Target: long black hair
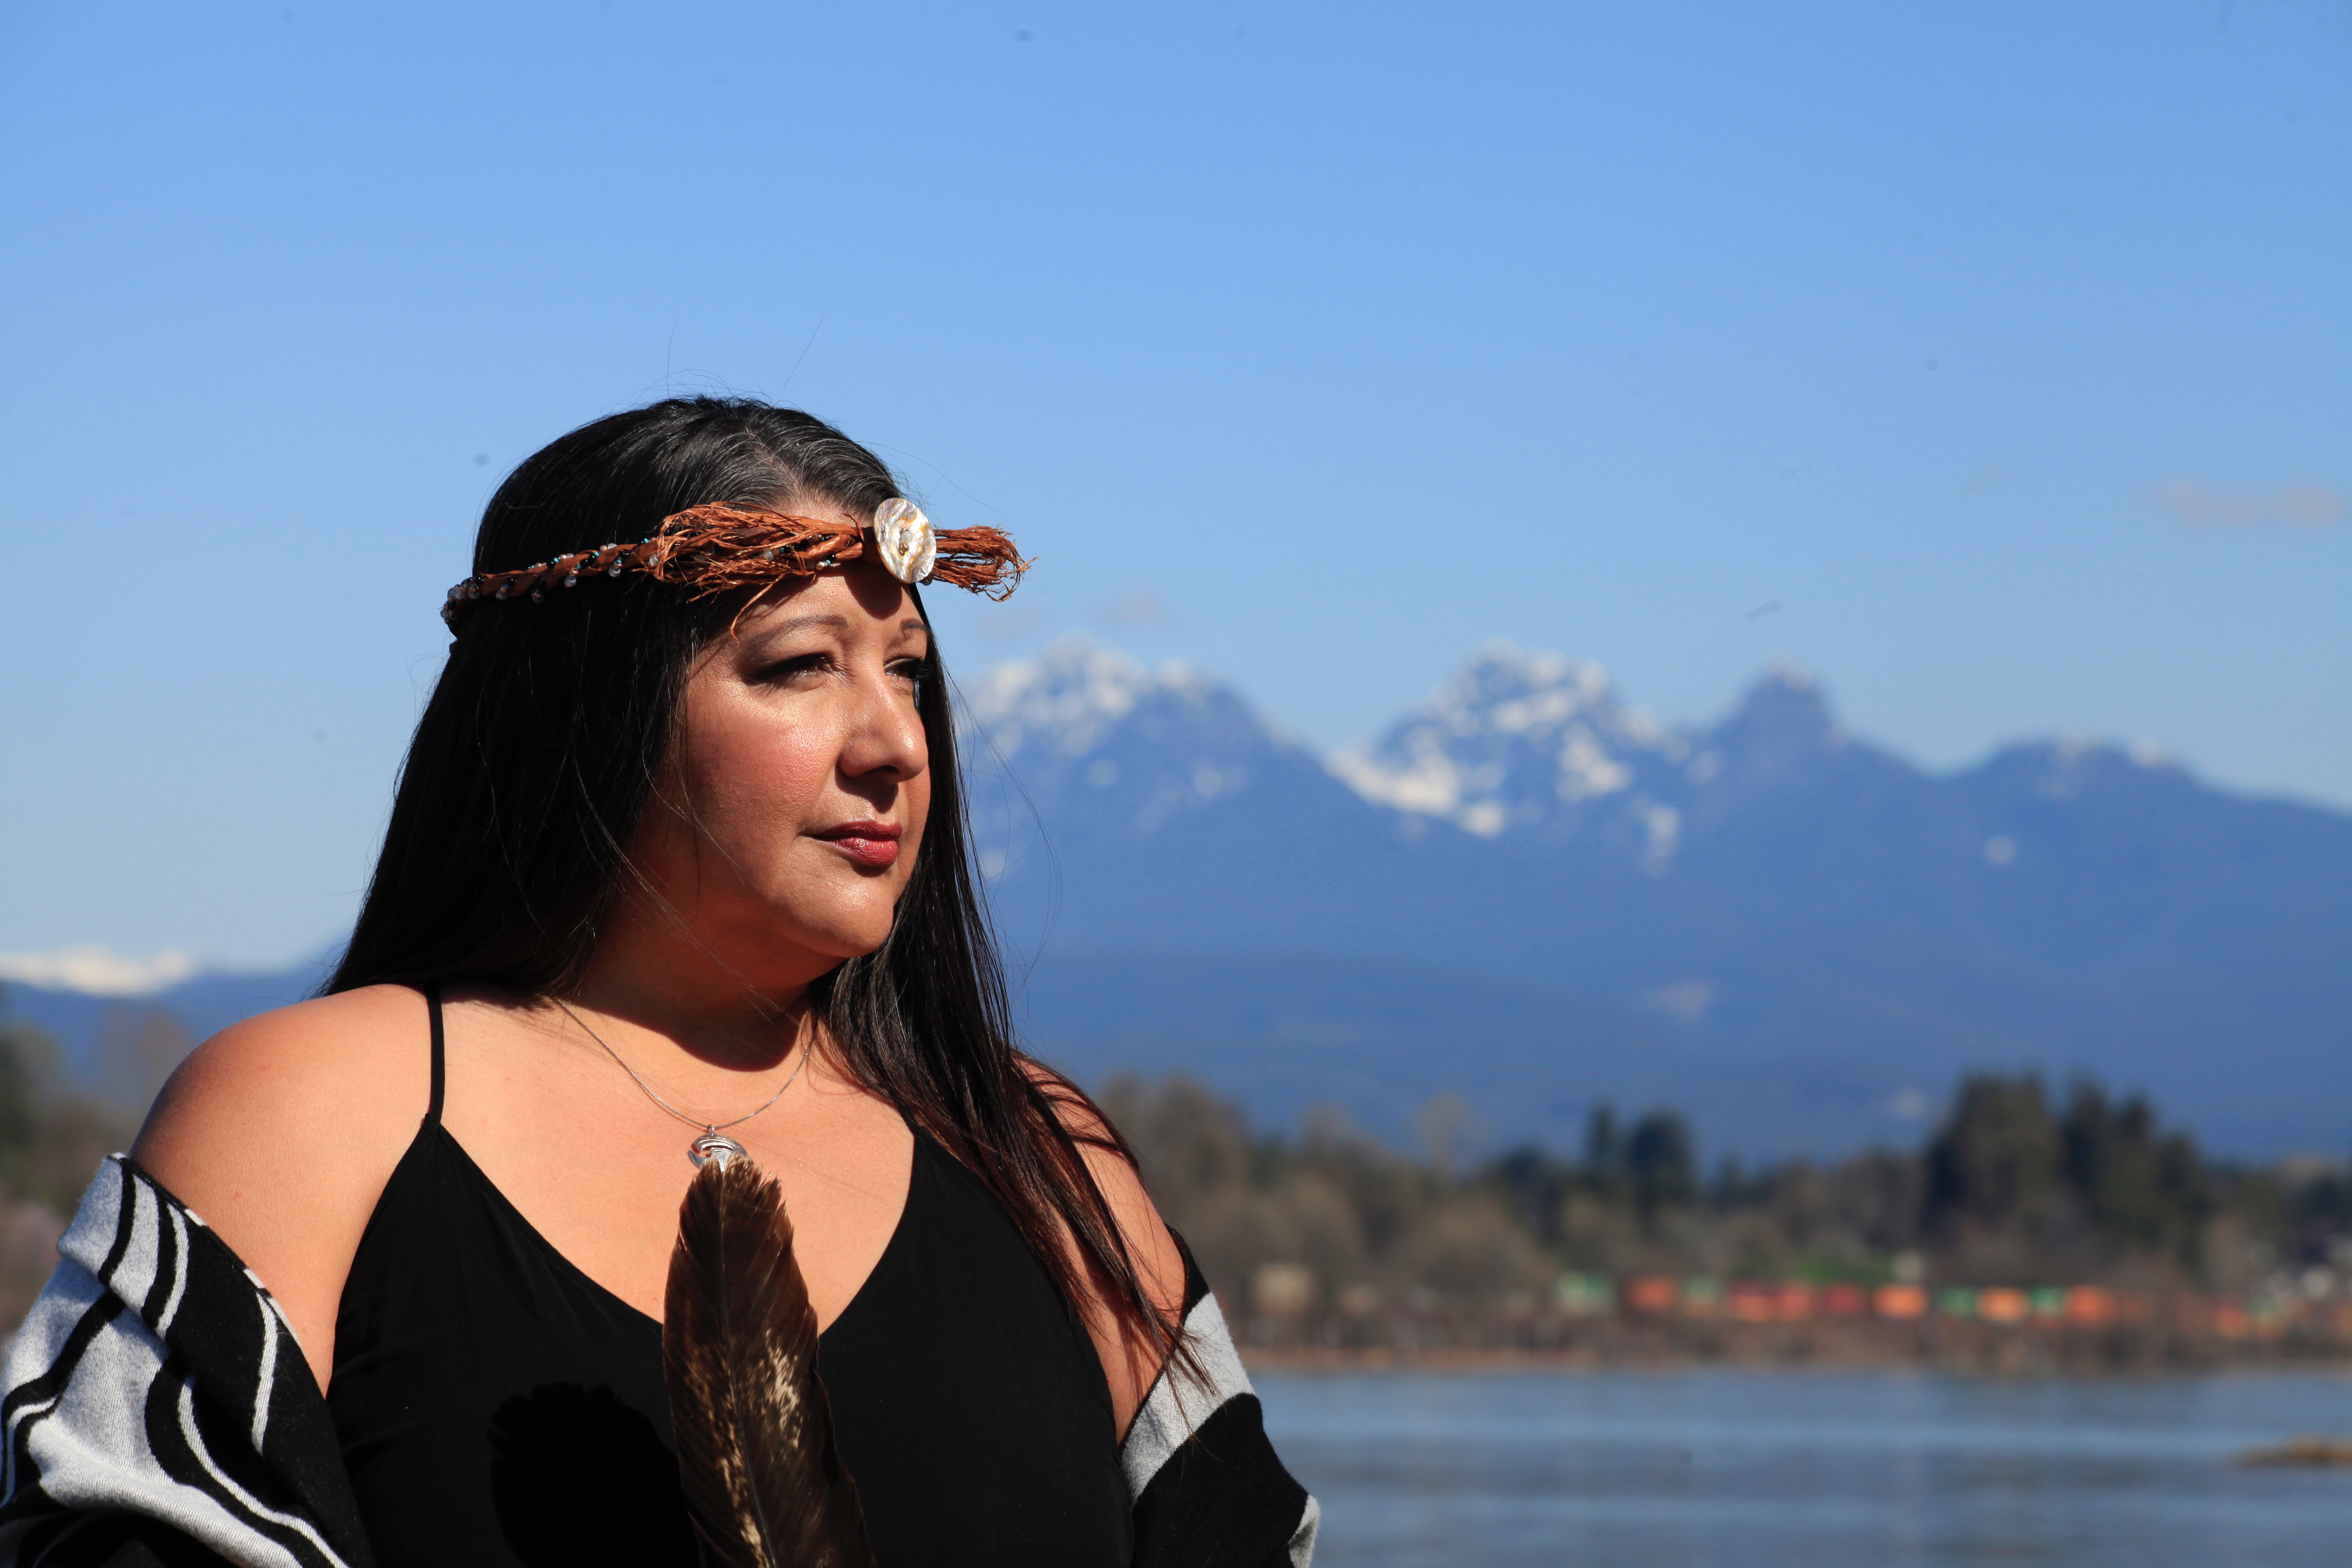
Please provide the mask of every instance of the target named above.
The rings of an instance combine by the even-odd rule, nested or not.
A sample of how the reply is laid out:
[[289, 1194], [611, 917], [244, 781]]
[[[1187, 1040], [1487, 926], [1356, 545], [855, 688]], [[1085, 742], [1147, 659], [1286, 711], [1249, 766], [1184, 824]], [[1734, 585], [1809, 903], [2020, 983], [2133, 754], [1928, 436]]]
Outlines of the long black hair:
[[[565, 995], [576, 986], [622, 893], [642, 882], [626, 852], [677, 728], [682, 689], [695, 653], [727, 630], [739, 597], [704, 599], [636, 575], [548, 591], [542, 603], [477, 604], [463, 618], [402, 771], [383, 851], [348, 948], [325, 992], [378, 984], [480, 983], [520, 996]], [[987, 1185], [1080, 1311], [1091, 1295], [1157, 1350], [1177, 1347], [1175, 1321], [1154, 1305], [1079, 1148], [1082, 1142], [1133, 1158], [1109, 1121], [1074, 1085], [1034, 1071], [1014, 1047], [1003, 974], [971, 873], [950, 696], [933, 641], [916, 697], [929, 747], [931, 800], [922, 844], [885, 944], [831, 971], [811, 991], [844, 1069], [936, 1138]], [[607, 416], [562, 437], [521, 464], [491, 498], [478, 530], [472, 568], [483, 574], [649, 535], [668, 514], [710, 501], [805, 510], [826, 502], [857, 517], [900, 492], [888, 468], [865, 448], [810, 415], [747, 399], [691, 397]]]

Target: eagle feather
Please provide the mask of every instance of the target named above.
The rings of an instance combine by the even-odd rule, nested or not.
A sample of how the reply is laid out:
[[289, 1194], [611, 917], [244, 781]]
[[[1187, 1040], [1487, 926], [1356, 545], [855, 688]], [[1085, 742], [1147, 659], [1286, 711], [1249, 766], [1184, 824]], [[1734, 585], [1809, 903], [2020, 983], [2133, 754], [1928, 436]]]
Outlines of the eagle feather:
[[873, 1568], [875, 1561], [855, 1484], [835, 1450], [829, 1411], [816, 1366], [818, 1336], [781, 1189], [746, 1157], [706, 1163], [687, 1192], [667, 1281], [663, 1341], [665, 1370], [685, 1494], [709, 1560], [728, 1568]]

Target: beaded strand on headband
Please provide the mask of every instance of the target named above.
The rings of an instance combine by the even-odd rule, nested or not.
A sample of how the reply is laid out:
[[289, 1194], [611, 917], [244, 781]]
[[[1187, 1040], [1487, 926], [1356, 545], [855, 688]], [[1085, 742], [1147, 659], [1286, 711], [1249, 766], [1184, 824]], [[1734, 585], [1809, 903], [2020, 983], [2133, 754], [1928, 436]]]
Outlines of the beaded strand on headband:
[[454, 632], [465, 609], [479, 600], [504, 601], [524, 593], [540, 602], [551, 584], [574, 589], [584, 574], [617, 578], [626, 572], [643, 572], [656, 580], [688, 587], [694, 597], [803, 577], [865, 557], [869, 549], [890, 574], [910, 585], [940, 580], [1000, 600], [1009, 595], [1028, 566], [1008, 536], [991, 527], [937, 531], [918, 506], [899, 497], [881, 502], [867, 526], [719, 503], [699, 505], [666, 517], [653, 534], [632, 543], [609, 543], [522, 568], [473, 575], [451, 588], [440, 614]]

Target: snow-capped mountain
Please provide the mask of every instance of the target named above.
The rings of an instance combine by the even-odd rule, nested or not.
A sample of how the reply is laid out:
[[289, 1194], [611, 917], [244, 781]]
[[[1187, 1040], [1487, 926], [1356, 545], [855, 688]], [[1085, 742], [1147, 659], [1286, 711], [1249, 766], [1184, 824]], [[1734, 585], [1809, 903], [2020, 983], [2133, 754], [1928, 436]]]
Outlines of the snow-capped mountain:
[[1365, 749], [1334, 757], [1332, 770], [1364, 797], [1406, 812], [1441, 817], [1480, 837], [1524, 832], [1554, 841], [1603, 836], [1635, 848], [1653, 868], [1670, 861], [1677, 837], [1685, 765], [1692, 753], [1689, 740], [1617, 701], [1601, 666], [1548, 656], [1529, 656], [1499, 642], [1482, 649], [1446, 687]]
[[[1492, 647], [1362, 752], [1327, 762], [1267, 721], [1231, 686], [1176, 666], [1153, 671], [1081, 642], [979, 675], [962, 692], [974, 847], [1036, 1047], [1087, 1080], [1121, 1069], [1191, 1071], [1276, 1119], [1324, 1100], [1397, 1134], [1429, 1094], [1464, 1091], [1496, 1135], [1569, 1138], [1595, 1099], [1685, 1108], [1716, 1151], [1818, 1153], [1917, 1132], [1920, 1110], [1969, 1068], [2084, 1069], [2151, 1094], [2226, 1151], [2343, 1148], [2352, 1125], [2352, 816], [2214, 791], [2159, 755], [2092, 742], [2021, 743], [1957, 773], [1931, 774], [1840, 728], [1822, 687], [1798, 669], [1769, 670], [1718, 722], [1670, 731], [1620, 700], [1598, 667]], [[297, 975], [191, 977], [141, 1002], [182, 1011], [196, 1034], [316, 984], [315, 965]], [[17, 1011], [79, 1039], [111, 1003], [72, 987], [61, 968], [10, 988]]]
[[173, 949], [148, 955], [124, 955], [99, 946], [87, 944], [46, 953], [0, 953], [0, 983], [12, 982], [75, 992], [92, 996], [140, 996], [174, 985], [196, 973], [200, 966], [192, 955]]
[[[1016, 951], [1043, 958], [1031, 988], [1040, 1026], [1076, 1059], [1130, 1059], [1175, 1026], [1138, 1013], [1153, 986], [1103, 982], [1104, 963], [1209, 966], [1181, 990], [1193, 1013], [1224, 988], [1234, 1015], [1179, 1031], [1196, 1044], [1282, 1025], [1308, 1039], [1356, 1013], [1365, 974], [1448, 999], [1429, 1012], [1476, 1035], [1386, 1047], [1380, 1082], [1419, 1081], [1544, 1034], [1524, 996], [1507, 1026], [1483, 1013], [1505, 978], [1555, 997], [1561, 1084], [1613, 1082], [1630, 1061], [1651, 1063], [1658, 1094], [1754, 1122], [1764, 1104], [1909, 1105], [1967, 1066], [2027, 1063], [2093, 1070], [2205, 1111], [2209, 1135], [2252, 1148], [2292, 1136], [2330, 1145], [2351, 1134], [2352, 900], [2352, 817], [2210, 791], [2164, 758], [2108, 745], [2048, 742], [2011, 747], [1963, 773], [1934, 776], [1841, 729], [1820, 686], [1800, 669], [1772, 668], [1716, 724], [1667, 731], [1619, 699], [1598, 667], [1493, 647], [1363, 751], [1322, 763], [1222, 685], [1181, 668], [1150, 673], [1099, 649], [1072, 644], [977, 683], [970, 708], [1030, 803], [977, 812], [993, 898]], [[1318, 1002], [1313, 990], [1360, 960], [1374, 966]], [[1699, 1068], [1659, 1045], [1659, 1030], [1711, 1058]], [[1234, 1072], [1268, 1072], [1286, 1057], [1258, 1048]], [[1533, 1102], [1498, 1089], [1496, 1113], [1507, 1122]], [[1773, 1100], [1772, 1086], [1802, 1079], [1811, 1095]], [[1250, 979], [1209, 960], [1247, 957]]]
[[[1319, 909], [1327, 893], [1360, 885], [1411, 826], [1391, 808], [1363, 800], [1330, 773], [1318, 756], [1264, 719], [1234, 689], [1176, 665], [1151, 671], [1087, 642], [1057, 643], [1035, 659], [995, 668], [966, 689], [964, 746], [975, 849], [1000, 928], [1017, 958], [1080, 942], [1213, 950], [1234, 940], [1236, 900], [1247, 905], [1249, 924], [1329, 931], [1337, 929]], [[1151, 911], [1139, 923], [1125, 902], [1131, 892]]]
[[982, 777], [1009, 775], [1040, 809], [1079, 798], [1089, 814], [1122, 820], [1138, 833], [1151, 834], [1170, 818], [1268, 784], [1292, 784], [1321, 770], [1315, 755], [1260, 717], [1236, 692], [1177, 664], [1152, 671], [1087, 642], [1072, 640], [1053, 645], [1034, 660], [1001, 665], [987, 671], [964, 693], [965, 732], [975, 742], [968, 767]]
[[1445, 687], [1369, 746], [1333, 757], [1331, 769], [1364, 797], [1405, 812], [1443, 818], [1475, 835], [1618, 852], [1663, 875], [1690, 836], [1738, 813], [1740, 804], [1785, 784], [1802, 787], [1850, 768], [1902, 770], [1902, 764], [1855, 742], [1835, 725], [1810, 674], [1786, 663], [1769, 668], [1734, 711], [1711, 729], [1669, 729], [1617, 699], [1601, 667], [1494, 644], [1479, 651]]

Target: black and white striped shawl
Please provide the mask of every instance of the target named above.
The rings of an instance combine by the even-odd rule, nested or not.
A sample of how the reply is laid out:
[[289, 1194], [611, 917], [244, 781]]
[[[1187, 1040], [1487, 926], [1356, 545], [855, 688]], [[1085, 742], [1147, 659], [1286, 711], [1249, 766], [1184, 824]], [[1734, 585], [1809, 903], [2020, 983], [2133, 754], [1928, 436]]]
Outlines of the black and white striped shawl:
[[1210, 1564], [1253, 1568], [1308, 1568], [1319, 1526], [1319, 1505], [1283, 1468], [1264, 1430], [1262, 1409], [1235, 1349], [1218, 1302], [1180, 1237], [1186, 1269], [1186, 1331], [1205, 1381], [1163, 1370], [1129, 1428], [1120, 1454], [1135, 1510], [1135, 1568], [1203, 1568]]
[[59, 1246], [61, 1262], [21, 1328], [9, 1357], [0, 1413], [6, 1447], [0, 1464], [0, 1563], [25, 1564], [203, 1563], [219, 1559], [275, 1568], [368, 1568], [372, 1563], [329, 1414], [290, 1330], [269, 1293], [202, 1222], [122, 1155], [103, 1163]]
[[[373, 1568], [331, 1417], [292, 1332], [270, 1294], [212, 1231], [125, 1155], [103, 1164], [59, 1247], [61, 1262], [15, 1340], [0, 1400], [0, 1568], [173, 1568], [226, 1562], [257, 1568]], [[1121, 1455], [1135, 1504], [1136, 1568], [1307, 1568], [1318, 1519], [1315, 1502], [1281, 1467], [1215, 1301], [1187, 1254], [1189, 1321], [1209, 1384], [1161, 1377], [1135, 1422]]]

